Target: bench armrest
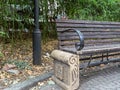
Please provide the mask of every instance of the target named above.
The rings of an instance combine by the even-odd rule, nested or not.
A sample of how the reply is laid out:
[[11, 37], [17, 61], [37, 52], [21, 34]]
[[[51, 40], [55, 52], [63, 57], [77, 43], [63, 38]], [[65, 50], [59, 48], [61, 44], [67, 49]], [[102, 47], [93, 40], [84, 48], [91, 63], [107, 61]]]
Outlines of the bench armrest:
[[67, 30], [63, 30], [62, 32], [66, 32], [72, 30], [76, 32], [78, 34], [80, 42], [79, 43], [75, 43], [75, 47], [77, 50], [81, 50], [84, 46], [84, 37], [82, 33], [81, 34], [80, 30], [74, 29], [65, 29]]

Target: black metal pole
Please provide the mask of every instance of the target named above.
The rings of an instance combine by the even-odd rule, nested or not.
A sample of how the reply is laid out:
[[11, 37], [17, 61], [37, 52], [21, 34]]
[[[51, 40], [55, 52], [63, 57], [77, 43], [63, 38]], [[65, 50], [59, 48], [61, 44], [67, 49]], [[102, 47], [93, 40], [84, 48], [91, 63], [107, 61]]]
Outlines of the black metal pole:
[[38, 0], [34, 0], [34, 20], [35, 28], [33, 32], [33, 64], [36, 65], [40, 65], [41, 63], [41, 33], [39, 27], [39, 7]]

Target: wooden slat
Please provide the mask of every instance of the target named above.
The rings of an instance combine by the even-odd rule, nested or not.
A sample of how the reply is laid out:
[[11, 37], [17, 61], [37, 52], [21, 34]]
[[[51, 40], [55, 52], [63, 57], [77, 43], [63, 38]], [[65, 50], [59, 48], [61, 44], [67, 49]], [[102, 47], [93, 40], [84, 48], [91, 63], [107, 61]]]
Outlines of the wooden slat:
[[[109, 38], [111, 39], [114, 38], [112, 39], [116, 38], [120, 38], [120, 35], [87, 35], [83, 37], [86, 39], [109, 39]], [[71, 40], [69, 39], [73, 40], [75, 39], [76, 40], [80, 39], [79, 38], [76, 34], [76, 36], [62, 36], [64, 37], [58, 36], [59, 40]]]
[[104, 45], [94, 46], [86, 47], [82, 50], [86, 50], [90, 49], [95, 50], [93, 49], [97, 50], [95, 49], [107, 48], [107, 49], [110, 48], [119, 47], [120, 49], [120, 44], [115, 44], [111, 45], [107, 44], [109, 45]]
[[73, 47], [60, 47], [60, 49], [66, 51], [78, 54], [91, 54], [95, 53], [93, 54], [98, 53], [111, 52], [120, 51], [120, 44], [113, 44], [115, 45], [110, 45], [96, 46], [86, 47], [81, 50], [82, 51], [78, 51]]
[[58, 23], [57, 26], [58, 27], [71, 28], [71, 27], [74, 28], [114, 28], [112, 29], [116, 28], [114, 29], [120, 29], [120, 25], [98, 25], [84, 24], [68, 24], [64, 23], [66, 24], [62, 23]]
[[96, 44], [96, 43], [100, 44], [101, 42], [101, 44], [110, 43], [120, 43], [120, 39], [105, 39], [101, 40], [87, 40], [86, 39], [85, 44]]
[[107, 42], [101, 43], [95, 42], [97, 43], [89, 43], [84, 45], [85, 47], [90, 46], [98, 46], [98, 45], [102, 46], [104, 43], [104, 45], [108, 45], [119, 44], [120, 42]]
[[115, 51], [119, 51], [120, 49], [120, 44], [116, 44], [112, 45], [108, 45], [98, 46], [86, 47], [86, 48], [82, 50], [77, 52], [78, 54], [81, 53], [86, 53], [86, 54], [90, 53], [94, 53], [105, 52], [110, 51], [108, 52], [112, 51], [111, 52]]
[[110, 25], [115, 25], [113, 24], [118, 25], [120, 25], [120, 22], [114, 22], [102, 21], [91, 21], [85, 20], [87, 21], [83, 20], [56, 20], [56, 23], [74, 23], [78, 24], [76, 23], [85, 24], [92, 24], [97, 25], [95, 24], [100, 24], [105, 25], [103, 24], [107, 25], [105, 24]]
[[[109, 39], [116, 38], [120, 38], [120, 35], [108, 35], [100, 36], [102, 35], [98, 35], [96, 36], [87, 36], [83, 38], [88, 39], [108, 39], [111, 38]], [[58, 37], [59, 40], [79, 40], [79, 37], [77, 36], [67, 36], [63, 37]]]
[[[120, 43], [120, 39], [104, 39], [106, 40], [102, 39], [104, 40], [85, 40], [85, 44], [89, 44], [102, 43], [102, 44], [105, 43], [117, 42]], [[59, 41], [59, 45], [75, 45], [75, 43], [79, 43], [79, 41], [74, 42], [76, 41]]]
[[57, 28], [58, 33], [59, 32], [69, 29], [75, 29], [79, 30], [83, 32], [102, 32], [106, 31], [111, 32], [120, 32], [120, 29], [104, 29], [96, 28], [98, 29], [90, 28], [72, 28], [74, 27], [69, 28], [61, 27], [62, 28]]
[[[119, 42], [107, 42], [103, 43], [105, 44], [101, 43], [95, 42], [97, 43], [92, 43], [84, 44], [85, 49], [87, 47], [93, 47], [106, 45], [111, 45], [120, 44]], [[66, 44], [60, 46], [59, 44], [60, 47], [65, 48], [75, 48], [75, 44], [70, 44], [72, 45], [68, 44], [64, 45]]]
[[[102, 36], [105, 35], [120, 35], [120, 32], [107, 32], [107, 31], [103, 33], [99, 32], [83, 32], [83, 35], [85, 36], [89, 36], [92, 35], [90, 36], [102, 35]], [[64, 33], [58, 33], [59, 38], [60, 37], [71, 36], [77, 36], [79, 35], [75, 32], [68, 32]]]

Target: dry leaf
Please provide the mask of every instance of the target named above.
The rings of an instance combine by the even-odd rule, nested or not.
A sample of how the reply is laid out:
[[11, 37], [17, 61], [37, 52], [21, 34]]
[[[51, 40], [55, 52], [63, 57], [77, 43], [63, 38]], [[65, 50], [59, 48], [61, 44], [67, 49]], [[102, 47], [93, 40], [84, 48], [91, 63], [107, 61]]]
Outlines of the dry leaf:
[[102, 64], [99, 66], [103, 67], [106, 65]]
[[16, 65], [12, 64], [5, 64], [2, 69], [3, 70], [7, 70], [12, 69], [16, 67]]
[[33, 72], [31, 70], [27, 70], [27, 73], [30, 75], [32, 75]]

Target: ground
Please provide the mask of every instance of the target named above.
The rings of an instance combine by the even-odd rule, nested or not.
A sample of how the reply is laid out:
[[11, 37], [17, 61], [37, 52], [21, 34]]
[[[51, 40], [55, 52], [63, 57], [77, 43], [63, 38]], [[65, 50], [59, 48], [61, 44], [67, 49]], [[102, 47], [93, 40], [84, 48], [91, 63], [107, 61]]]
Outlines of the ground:
[[[32, 62], [33, 61], [32, 56], [32, 41], [30, 38], [29, 40], [19, 41], [15, 42], [13, 45], [10, 43], [5, 44], [3, 43], [0, 44], [0, 50], [2, 54], [1, 53], [0, 60], [0, 90], [9, 86], [10, 85], [17, 84], [15, 83], [21, 82], [27, 79], [32, 78], [36, 76], [42, 75], [43, 73], [51, 71], [53, 68], [53, 60], [50, 56], [51, 51], [57, 48], [58, 44], [57, 46], [58, 41], [53, 39], [51, 39], [45, 42], [42, 42], [42, 65], [33, 65]], [[88, 68], [79, 72], [83, 73], [87, 73], [83, 76], [87, 76], [89, 72], [95, 71], [98, 70], [103, 70], [103, 69], [112, 65], [114, 64], [104, 65], [103, 64], [97, 67]], [[30, 89], [31, 90], [40, 90], [39, 88], [46, 85], [46, 84], [55, 85], [55, 84], [50, 77], [49, 79], [45, 80], [41, 82], [38, 82], [38, 84]], [[118, 64], [117, 62], [116, 64]]]
[[42, 65], [33, 65], [32, 62], [33, 61], [32, 54], [32, 41], [30, 38], [29, 40], [19, 41], [14, 42], [14, 44], [10, 43], [4, 44], [6, 43], [1, 43], [0, 46], [1, 53], [2, 53], [0, 57], [0, 90], [7, 87], [12, 84], [16, 84], [17, 83], [25, 80], [39, 75], [49, 71], [51, 70], [53, 65], [53, 61], [51, 57], [50, 56], [51, 51], [56, 48], [57, 48], [57, 40], [49, 40], [45, 42], [42, 42]]

